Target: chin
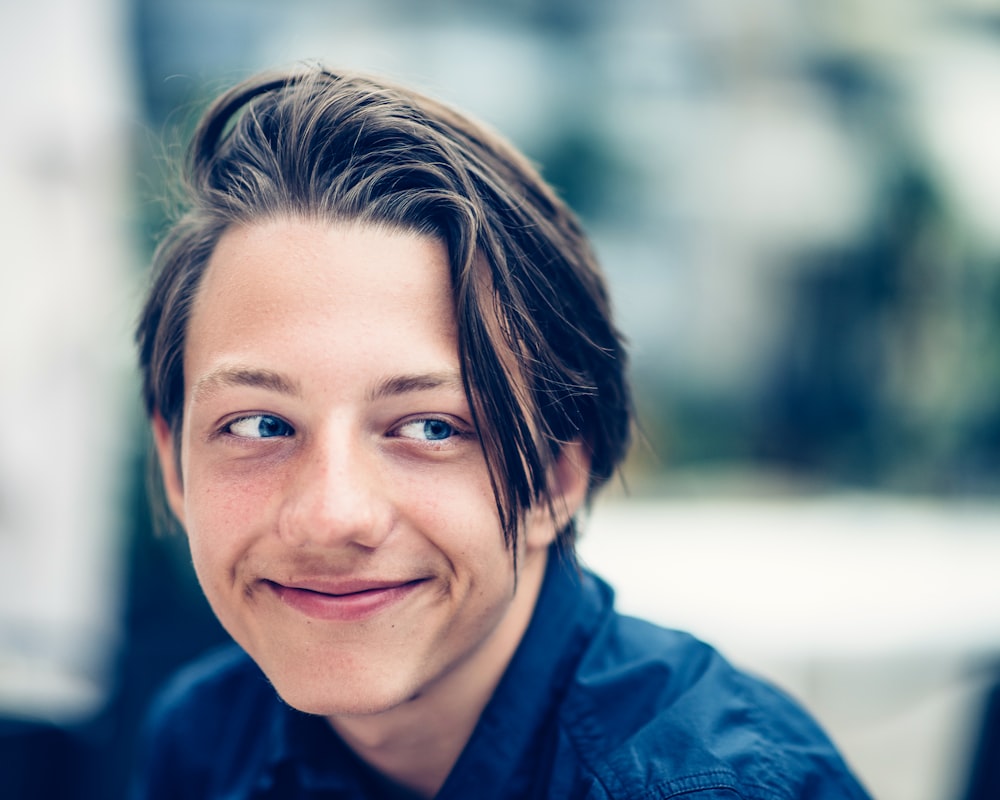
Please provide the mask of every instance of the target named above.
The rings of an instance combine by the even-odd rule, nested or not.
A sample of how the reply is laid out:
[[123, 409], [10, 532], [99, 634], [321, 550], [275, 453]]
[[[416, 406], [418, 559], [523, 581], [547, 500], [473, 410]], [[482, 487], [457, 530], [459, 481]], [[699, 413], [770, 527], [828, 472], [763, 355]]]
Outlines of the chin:
[[370, 678], [363, 687], [340, 683], [332, 691], [330, 684], [336, 682], [336, 678], [325, 680], [321, 686], [271, 680], [272, 684], [283, 702], [301, 712], [324, 717], [350, 717], [373, 716], [387, 712], [412, 700], [416, 695], [413, 691], [373, 685]]
[[384, 713], [407, 703], [422, 691], [433, 674], [433, 667], [413, 658], [403, 649], [370, 651], [361, 647], [339, 644], [334, 647], [295, 647], [286, 642], [286, 647], [270, 647], [247, 650], [283, 702], [304, 713], [326, 717], [349, 716], [369, 716]]

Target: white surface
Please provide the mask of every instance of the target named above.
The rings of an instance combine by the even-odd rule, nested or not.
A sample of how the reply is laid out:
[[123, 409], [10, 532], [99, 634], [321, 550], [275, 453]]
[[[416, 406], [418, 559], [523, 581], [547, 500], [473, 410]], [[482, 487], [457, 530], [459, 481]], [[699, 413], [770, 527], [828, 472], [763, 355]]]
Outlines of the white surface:
[[862, 495], [815, 499], [745, 500], [628, 501], [596, 507], [579, 547], [583, 558], [616, 587], [620, 609], [672, 626], [685, 628], [749, 655], [811, 657], [877, 656], [927, 648], [971, 650], [996, 647], [1000, 638], [1000, 506], [948, 505]]

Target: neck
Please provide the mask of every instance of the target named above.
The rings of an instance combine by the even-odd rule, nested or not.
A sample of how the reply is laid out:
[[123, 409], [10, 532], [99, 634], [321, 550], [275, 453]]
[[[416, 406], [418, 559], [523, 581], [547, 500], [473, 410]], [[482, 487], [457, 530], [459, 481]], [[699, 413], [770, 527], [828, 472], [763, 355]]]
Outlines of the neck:
[[545, 573], [546, 553], [542, 551], [522, 562], [516, 593], [504, 617], [490, 636], [472, 655], [407, 702], [384, 712], [370, 716], [329, 718], [330, 724], [359, 757], [389, 779], [425, 798], [432, 798], [441, 788], [472, 734], [481, 715], [502, 677], [529, 624]]

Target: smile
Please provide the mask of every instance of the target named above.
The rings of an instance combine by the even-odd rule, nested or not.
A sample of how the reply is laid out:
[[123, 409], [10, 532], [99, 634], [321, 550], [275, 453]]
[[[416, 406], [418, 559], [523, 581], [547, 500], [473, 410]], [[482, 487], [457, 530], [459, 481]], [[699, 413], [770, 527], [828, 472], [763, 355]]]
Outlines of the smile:
[[404, 600], [426, 581], [421, 579], [406, 582], [355, 584], [334, 587], [330, 590], [300, 586], [289, 586], [270, 581], [264, 582], [283, 604], [311, 618], [332, 621], [354, 622], [368, 618]]

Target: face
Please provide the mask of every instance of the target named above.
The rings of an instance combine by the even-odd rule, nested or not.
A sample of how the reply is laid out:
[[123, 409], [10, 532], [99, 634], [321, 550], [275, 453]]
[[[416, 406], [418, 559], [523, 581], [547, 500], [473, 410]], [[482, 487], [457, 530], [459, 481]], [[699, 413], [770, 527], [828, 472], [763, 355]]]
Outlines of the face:
[[462, 385], [446, 251], [437, 240], [410, 233], [356, 225], [330, 225], [289, 219], [230, 229], [218, 243], [193, 306], [184, 353], [185, 397], [179, 475], [170, 433], [160, 418], [153, 425], [170, 505], [186, 529], [199, 582], [222, 624], [256, 661], [289, 705], [326, 716], [383, 713], [449, 681], [501, 671], [528, 622], [554, 530], [582, 502], [587, 473], [565, 455], [557, 466], [552, 487], [564, 517], [531, 511], [524, 527], [518, 577], [501, 533], [493, 493]]

